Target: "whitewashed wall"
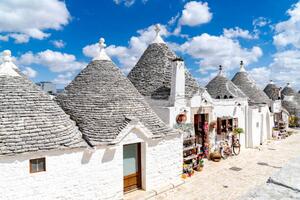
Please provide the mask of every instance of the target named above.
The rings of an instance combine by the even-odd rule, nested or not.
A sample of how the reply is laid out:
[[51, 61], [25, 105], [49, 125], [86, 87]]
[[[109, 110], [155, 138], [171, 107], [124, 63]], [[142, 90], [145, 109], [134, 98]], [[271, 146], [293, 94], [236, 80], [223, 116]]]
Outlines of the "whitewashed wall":
[[261, 115], [258, 108], [249, 107], [249, 110], [248, 115], [249, 113], [248, 122], [248, 143], [249, 147], [253, 148], [259, 146], [261, 142]]
[[[2, 158], [0, 161], [0, 189], [1, 199], [17, 200], [20, 199], [66, 199], [121, 199], [124, 191], [120, 190], [124, 181], [117, 178], [122, 176], [121, 164], [122, 155], [120, 151], [111, 152], [105, 149], [100, 149], [91, 154], [86, 150], [77, 151], [51, 152], [12, 157], [10, 158]], [[46, 172], [42, 172], [29, 174], [29, 158], [46, 157]], [[113, 155], [113, 159], [109, 158]]]
[[183, 152], [183, 138], [182, 134], [172, 135], [174, 136], [168, 136], [163, 139], [150, 139], [139, 129], [132, 129], [126, 137], [122, 141], [120, 145], [135, 143], [141, 143], [142, 167], [142, 188], [147, 191], [156, 190], [160, 188], [171, 184], [175, 182], [180, 180], [180, 175], [182, 174]]
[[214, 118], [216, 119], [219, 117], [229, 116], [234, 118], [238, 118], [238, 126], [239, 128], [243, 128], [244, 132], [244, 133], [240, 135], [240, 142], [243, 148], [244, 147], [248, 147], [246, 143], [246, 137], [248, 133], [247, 129], [246, 128], [246, 114], [247, 106], [248, 104], [246, 99], [215, 99], [213, 100], [214, 108], [213, 112], [214, 114]]
[[267, 140], [272, 138], [272, 119], [273, 121], [271, 114], [267, 105], [266, 106], [254, 107], [249, 107], [249, 121], [248, 119], [249, 127], [249, 146], [252, 147], [256, 147], [266, 142]]
[[[32, 200], [69, 199], [75, 200], [80, 199], [90, 200], [99, 199], [123, 199], [123, 144], [142, 142], [142, 159], [143, 189], [148, 190], [152, 190], [170, 184], [174, 181], [179, 180], [182, 169], [182, 135], [169, 136], [164, 139], [158, 139], [154, 140], [146, 138], [141, 131], [134, 129], [117, 145], [103, 148], [98, 148], [93, 151], [85, 149], [39, 153], [10, 157], [0, 158], [0, 189], [1, 199], [15, 200], [28, 199]], [[29, 174], [29, 159], [37, 158], [46, 156], [46, 172], [42, 172]]]

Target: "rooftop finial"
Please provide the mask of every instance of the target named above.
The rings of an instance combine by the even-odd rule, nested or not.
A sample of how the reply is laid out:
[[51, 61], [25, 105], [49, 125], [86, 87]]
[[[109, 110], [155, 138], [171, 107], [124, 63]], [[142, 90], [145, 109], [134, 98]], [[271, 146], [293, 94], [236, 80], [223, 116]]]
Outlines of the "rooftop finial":
[[155, 39], [154, 39], [152, 43], [165, 43], [161, 37], [160, 34], [161, 28], [159, 24], [156, 24], [154, 29], [156, 33]]
[[18, 72], [15, 70], [19, 68], [12, 62], [11, 51], [9, 50], [5, 50], [2, 52], [3, 58], [3, 62], [0, 66], [0, 76], [20, 76]]
[[100, 38], [99, 43], [100, 50], [104, 49], [106, 47], [105, 40], [104, 38]]
[[105, 50], [106, 44], [105, 45], [105, 40], [104, 38], [100, 38], [99, 43], [98, 43], [100, 51], [97, 57], [96, 57], [92, 60], [111, 60], [107, 54], [106, 54]]
[[3, 61], [6, 62], [11, 62], [12, 60], [11, 55], [11, 51], [9, 50], [4, 50], [3, 53]]
[[222, 76], [223, 74], [223, 66], [221, 65], [219, 65], [219, 74], [217, 74]]
[[242, 61], [240, 61], [240, 72], [246, 72], [245, 68], [244, 67], [244, 62]]
[[155, 27], [156, 37], [158, 35], [161, 29], [160, 28], [159, 24], [156, 24]]

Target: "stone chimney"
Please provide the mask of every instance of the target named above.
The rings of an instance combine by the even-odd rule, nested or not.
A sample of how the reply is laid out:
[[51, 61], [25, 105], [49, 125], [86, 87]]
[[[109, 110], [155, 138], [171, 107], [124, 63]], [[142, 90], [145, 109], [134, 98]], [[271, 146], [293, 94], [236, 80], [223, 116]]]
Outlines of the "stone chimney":
[[185, 106], [186, 103], [185, 98], [185, 69], [184, 62], [182, 58], [176, 58], [171, 61], [172, 72], [170, 97], [169, 100], [171, 106], [179, 107], [181, 106]]

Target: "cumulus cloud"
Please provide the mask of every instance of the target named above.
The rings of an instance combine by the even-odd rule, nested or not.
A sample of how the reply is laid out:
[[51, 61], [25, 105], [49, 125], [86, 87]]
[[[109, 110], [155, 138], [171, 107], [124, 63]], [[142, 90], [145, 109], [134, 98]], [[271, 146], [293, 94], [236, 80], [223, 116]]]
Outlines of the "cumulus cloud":
[[77, 70], [79, 70], [85, 67], [87, 63], [77, 61], [75, 56], [71, 54], [63, 53], [57, 51], [53, 51], [48, 49], [48, 50], [43, 51], [35, 54], [31, 52], [28, 52], [20, 56], [19, 60], [18, 58], [18, 63], [22, 65], [28, 66], [34, 64], [43, 66], [48, 68], [50, 71], [55, 72], [73, 72]]
[[69, 72], [68, 72], [64, 74], [58, 74], [58, 75], [55, 79], [54, 78], [52, 82], [58, 85], [62, 85], [63, 86], [67, 85], [72, 81], [74, 74], [75, 73]]
[[29, 36], [25, 34], [18, 34], [15, 33], [7, 35], [8, 36], [14, 39], [15, 39], [15, 43], [19, 44], [23, 43], [27, 43], [29, 40]]
[[54, 40], [50, 42], [57, 48], [64, 48], [66, 44], [63, 40]]
[[36, 71], [33, 69], [29, 67], [25, 67], [23, 71], [22, 69], [22, 73], [28, 77], [31, 78], [35, 78], [37, 75], [38, 74], [37, 71]]
[[180, 34], [182, 25], [183, 26], [188, 26], [192, 27], [196, 26], [210, 22], [212, 18], [212, 14], [210, 11], [210, 9], [207, 2], [203, 2], [199, 1], [200, 2], [195, 1], [191, 1], [186, 3], [180, 17], [178, 21], [178, 25], [176, 29], [174, 31], [175, 36], [176, 34]]
[[268, 83], [271, 76], [271, 69], [268, 67], [258, 67], [254, 68], [251, 68], [248, 72], [255, 81], [260, 88], [263, 89]]
[[289, 19], [285, 21], [283, 21], [275, 25], [275, 31], [276, 33], [273, 38], [274, 42], [275, 45], [280, 48], [281, 47], [285, 47], [289, 45], [291, 45], [297, 48], [300, 48], [300, 28], [299, 30], [300, 24], [300, 2], [298, 2], [290, 8], [287, 12], [288, 16], [289, 14]]
[[300, 72], [299, 68], [300, 58], [300, 51], [298, 50], [286, 50], [288, 51], [278, 52], [273, 55], [273, 61], [270, 65], [271, 75], [272, 79], [278, 83], [282, 86], [283, 86], [288, 82], [292, 83], [295, 87], [300, 88]]
[[226, 70], [232, 70], [238, 68], [239, 64], [241, 60], [248, 64], [255, 62], [263, 55], [262, 51], [259, 47], [255, 46], [250, 49], [244, 48], [240, 45], [238, 41], [233, 40], [222, 35], [220, 36], [215, 36], [205, 33], [198, 36], [192, 38], [183, 44], [181, 46], [181, 51], [191, 56], [198, 61], [200, 68], [200, 73], [205, 73], [211, 70], [216, 70], [220, 64], [224, 66]]
[[272, 22], [268, 19], [264, 17], [259, 17], [255, 19], [254, 19], [252, 23], [253, 26], [256, 27], [263, 27], [271, 23]]
[[179, 20], [179, 25], [196, 26], [201, 24], [208, 23], [212, 18], [212, 14], [209, 10], [208, 4], [207, 2], [203, 2], [191, 1], [187, 3], [186, 3], [182, 12], [182, 14]]
[[[130, 70], [136, 63], [144, 51], [147, 47], [153, 40], [154, 39], [156, 34], [155, 31], [155, 27], [156, 26], [152, 25], [147, 28], [143, 29], [137, 31], [138, 36], [133, 36], [129, 39], [128, 46], [123, 46], [109, 45], [106, 49], [106, 53], [111, 57], [116, 59], [120, 65], [120, 66], [125, 73], [129, 72]], [[93, 58], [97, 56], [99, 51], [98, 43], [93, 44], [85, 46], [83, 49], [83, 54], [88, 57], [92, 57]], [[169, 33], [164, 25], [159, 26], [161, 29], [160, 34], [163, 36], [167, 36], [170, 34]]]
[[23, 43], [28, 42], [30, 38], [38, 39], [40, 40], [49, 37], [50, 34], [44, 31], [51, 29], [56, 30], [60, 30], [64, 25], [68, 24], [71, 17], [67, 9], [64, 1], [56, 0], [49, 0], [45, 1], [37, 0], [0, 0], [0, 33], [4, 33], [7, 36], [15, 39], [16, 43]]
[[236, 38], [253, 39], [257, 39], [258, 37], [259, 36], [255, 34], [251, 34], [248, 30], [244, 30], [238, 27], [233, 28], [227, 29], [225, 27], [223, 30], [223, 35], [228, 38]]

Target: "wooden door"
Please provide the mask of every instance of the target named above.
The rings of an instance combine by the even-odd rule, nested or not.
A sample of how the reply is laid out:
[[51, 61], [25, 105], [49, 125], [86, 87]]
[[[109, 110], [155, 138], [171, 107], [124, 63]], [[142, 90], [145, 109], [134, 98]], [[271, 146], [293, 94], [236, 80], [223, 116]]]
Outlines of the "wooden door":
[[137, 144], [133, 144], [125, 145], [123, 147], [123, 166], [124, 186], [124, 192], [127, 192], [141, 188], [141, 144], [139, 143], [135, 143]]

